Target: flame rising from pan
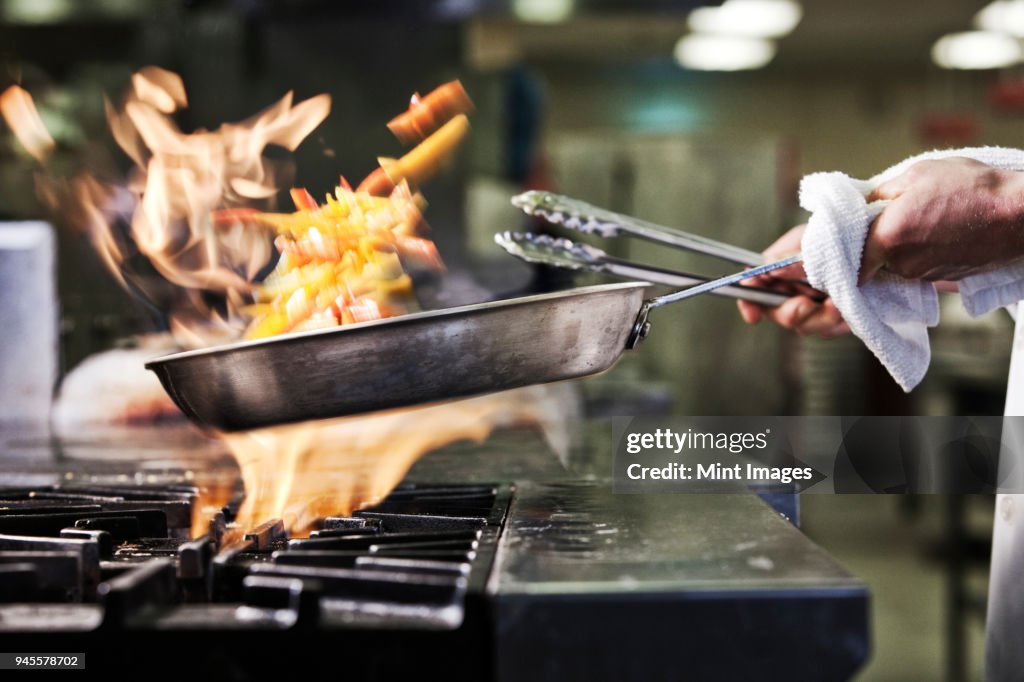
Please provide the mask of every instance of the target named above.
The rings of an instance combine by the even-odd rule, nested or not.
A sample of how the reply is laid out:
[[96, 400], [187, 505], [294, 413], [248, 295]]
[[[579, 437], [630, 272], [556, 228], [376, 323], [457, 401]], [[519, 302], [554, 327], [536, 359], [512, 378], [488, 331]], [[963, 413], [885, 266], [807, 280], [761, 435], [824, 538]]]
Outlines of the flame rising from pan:
[[565, 410], [550, 399], [549, 388], [534, 387], [447, 403], [316, 422], [276, 427], [222, 436], [240, 465], [247, 494], [238, 516], [239, 527], [248, 528], [270, 518], [282, 518], [293, 536], [306, 535], [322, 517], [345, 514], [378, 503], [400, 482], [412, 465], [425, 453], [458, 440], [484, 442], [495, 428], [542, 424], [549, 441], [560, 450], [565, 420], [551, 418]]

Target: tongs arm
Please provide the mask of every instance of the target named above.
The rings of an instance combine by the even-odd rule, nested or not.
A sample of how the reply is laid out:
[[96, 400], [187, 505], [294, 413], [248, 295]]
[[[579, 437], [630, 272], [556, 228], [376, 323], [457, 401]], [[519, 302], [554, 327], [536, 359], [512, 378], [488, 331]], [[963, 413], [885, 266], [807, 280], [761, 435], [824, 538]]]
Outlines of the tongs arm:
[[577, 199], [549, 192], [532, 190], [512, 197], [512, 203], [530, 215], [539, 217], [550, 223], [589, 234], [595, 234], [602, 237], [614, 237], [626, 234], [678, 248], [715, 257], [738, 264], [754, 266], [764, 263], [762, 255], [757, 252], [607, 210]]

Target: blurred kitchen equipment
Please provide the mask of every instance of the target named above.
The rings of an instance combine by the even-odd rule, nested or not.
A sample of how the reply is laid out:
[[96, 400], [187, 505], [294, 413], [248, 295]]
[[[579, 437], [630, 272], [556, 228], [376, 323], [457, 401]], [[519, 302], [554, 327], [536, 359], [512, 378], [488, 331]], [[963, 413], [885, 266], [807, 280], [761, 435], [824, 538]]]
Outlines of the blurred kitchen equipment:
[[[800, 261], [800, 254], [648, 300], [642, 300], [644, 283], [601, 285], [395, 317], [338, 328], [293, 334], [180, 353], [153, 360], [145, 366], [156, 372], [168, 393], [188, 417], [204, 427], [230, 431], [414, 405], [590, 375], [609, 369], [627, 349], [633, 349], [649, 332], [648, 314], [657, 307], [725, 287], [730, 297], [763, 301], [764, 293], [730, 285]], [[674, 245], [731, 260], [742, 257], [727, 245], [679, 233]]]
[[43, 422], [47, 419], [57, 375], [58, 318], [55, 275], [55, 240], [52, 227], [45, 222], [0, 223], [0, 305], [0, 402], [0, 422]]

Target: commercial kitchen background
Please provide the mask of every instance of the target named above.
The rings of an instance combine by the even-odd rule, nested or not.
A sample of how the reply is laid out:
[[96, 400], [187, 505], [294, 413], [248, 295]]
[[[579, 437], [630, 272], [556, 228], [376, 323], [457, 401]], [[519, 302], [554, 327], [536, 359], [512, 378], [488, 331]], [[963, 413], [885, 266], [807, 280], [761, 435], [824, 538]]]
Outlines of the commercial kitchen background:
[[[944, 34], [970, 29], [981, 0], [804, 0], [802, 22], [778, 42], [778, 55], [762, 69], [730, 73], [684, 70], [672, 58], [693, 2], [576, 0], [560, 20], [535, 22], [521, 12], [561, 6], [561, 2], [270, 2], [3, 0], [0, 4], [0, 87], [16, 81], [33, 92], [60, 148], [58, 162], [73, 167], [98, 144], [114, 148], [105, 130], [102, 94], [115, 98], [133, 69], [154, 63], [182, 74], [191, 104], [178, 120], [185, 129], [244, 118], [292, 88], [300, 98], [327, 91], [334, 97], [331, 116], [296, 154], [297, 182], [319, 195], [331, 189], [339, 172], [357, 179], [374, 167], [376, 156], [400, 153], [383, 123], [404, 107], [409, 93], [460, 77], [477, 103], [470, 143], [450, 169], [426, 188], [433, 234], [452, 271], [443, 300], [452, 302], [558, 284], [558, 277], [538, 274], [506, 257], [490, 240], [494, 232], [528, 226], [506, 200], [530, 185], [547, 187], [647, 219], [760, 250], [802, 217], [795, 196], [801, 174], [836, 169], [863, 178], [925, 148], [981, 144], [1024, 145], [1024, 72], [1019, 67], [974, 71], [940, 69], [930, 58], [931, 46]], [[659, 312], [647, 346], [609, 374], [582, 384], [590, 404], [619, 413], [662, 411], [684, 414], [1000, 414], [1012, 325], [1003, 312], [970, 321], [952, 297], [943, 303], [943, 325], [933, 332], [933, 366], [923, 386], [905, 397], [854, 338], [823, 342], [791, 336], [770, 326], [746, 327], [729, 301], [707, 298]], [[875, 654], [861, 680], [979, 677], [990, 499], [811, 497], [805, 497], [804, 529], [873, 588]], [[159, 321], [112, 283], [80, 236], [58, 231], [62, 372], [127, 335], [156, 327]], [[32, 195], [33, 163], [4, 131], [0, 153], [0, 218], [15, 219], [45, 217]], [[706, 274], [724, 274], [731, 267], [647, 244], [619, 240], [600, 244], [617, 255]]]

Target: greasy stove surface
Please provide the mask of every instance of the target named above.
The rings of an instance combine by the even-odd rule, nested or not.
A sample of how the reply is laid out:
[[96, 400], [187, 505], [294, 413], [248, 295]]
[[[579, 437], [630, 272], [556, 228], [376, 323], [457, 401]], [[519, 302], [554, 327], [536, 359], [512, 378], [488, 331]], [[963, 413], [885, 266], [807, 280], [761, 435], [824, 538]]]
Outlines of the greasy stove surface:
[[754, 494], [702, 494], [612, 495], [606, 482], [574, 482], [519, 485], [512, 502], [490, 585], [496, 598], [497, 660], [508, 670], [507, 679], [576, 680], [718, 680], [848, 680], [868, 655], [868, 596], [866, 587]]
[[327, 519], [311, 539], [289, 538], [273, 520], [232, 539], [224, 531], [241, 498], [236, 495], [195, 538], [189, 528], [200, 475], [237, 475], [213, 450], [159, 439], [135, 459], [97, 457], [110, 451], [92, 439], [47, 460], [40, 440], [18, 439], [0, 456], [0, 632], [6, 651], [87, 652], [87, 667], [95, 671], [145, 670], [151, 678], [294, 679], [328, 667], [335, 675], [370, 680], [412, 675], [458, 680], [848, 679], [867, 655], [867, 590], [756, 495], [613, 495], [592, 461], [571, 463], [568, 472], [536, 441], [512, 432], [481, 446], [459, 446], [425, 457], [384, 503], [346, 518]]

